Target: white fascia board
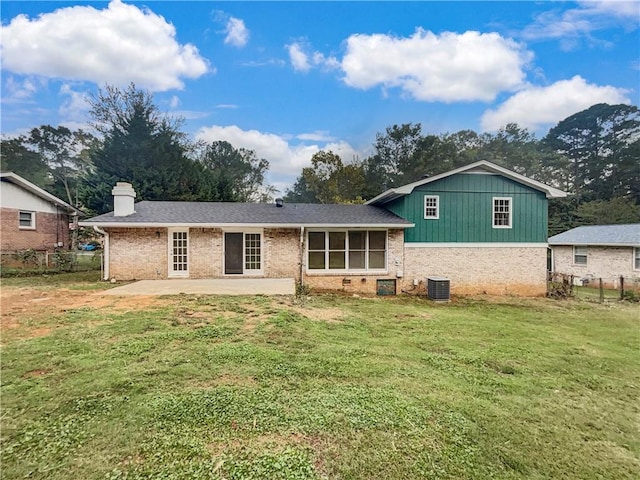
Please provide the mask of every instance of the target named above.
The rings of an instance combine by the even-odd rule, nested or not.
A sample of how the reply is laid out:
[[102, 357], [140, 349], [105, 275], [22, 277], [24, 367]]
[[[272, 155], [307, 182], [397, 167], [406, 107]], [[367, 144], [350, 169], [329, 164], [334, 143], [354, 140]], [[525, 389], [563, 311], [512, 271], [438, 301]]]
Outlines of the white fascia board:
[[365, 203], [366, 204], [372, 204], [379, 201], [385, 203], [394, 199], [400, 196], [412, 193], [415, 188], [447, 177], [479, 168], [484, 168], [492, 172], [500, 174], [517, 182], [531, 187], [544, 192], [547, 198], [562, 198], [569, 195], [563, 191], [521, 175], [517, 173], [484, 160], [482, 160], [462, 167], [405, 185], [394, 189], [390, 189]]
[[619, 247], [638, 248], [640, 247], [640, 243], [608, 243], [586, 242], [575, 242], [567, 243], [569, 242], [551, 243], [548, 244], [552, 247], [557, 246], [582, 246], [605, 247]]
[[462, 242], [458, 243], [454, 242], [443, 243], [429, 242], [404, 242], [404, 248], [547, 248], [548, 246], [547, 242], [533, 243], [501, 242]]
[[414, 227], [416, 224], [310, 224], [256, 224], [222, 223], [211, 224], [199, 223], [158, 223], [150, 222], [146, 223], [140, 222], [135, 223], [123, 222], [86, 222], [79, 222], [79, 226], [86, 227], [113, 228], [222, 228], [226, 229], [231, 228], [285, 228], [289, 229], [310, 228], [343, 228], [360, 229], [373, 228], [402, 229]]

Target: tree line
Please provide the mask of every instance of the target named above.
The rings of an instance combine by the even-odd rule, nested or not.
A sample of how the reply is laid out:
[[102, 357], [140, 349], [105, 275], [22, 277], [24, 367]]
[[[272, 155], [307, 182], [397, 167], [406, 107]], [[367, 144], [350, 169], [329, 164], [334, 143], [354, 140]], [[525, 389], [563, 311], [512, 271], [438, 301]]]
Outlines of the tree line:
[[597, 104], [560, 122], [542, 139], [515, 124], [508, 124], [497, 132], [479, 134], [470, 130], [441, 135], [423, 134], [420, 123], [394, 125], [376, 135], [373, 154], [367, 158], [346, 163], [332, 151], [320, 151], [313, 156], [309, 167], [304, 168], [284, 199], [290, 202], [333, 203], [361, 203], [390, 188], [401, 186], [482, 160], [486, 160], [571, 194], [566, 198], [550, 200], [549, 229], [551, 235], [584, 224], [640, 223], [640, 112], [636, 106]]
[[2, 140], [0, 154], [1, 170], [14, 172], [91, 215], [105, 213], [113, 209], [111, 190], [118, 180], [133, 183], [138, 200], [217, 201], [245, 202], [266, 200], [274, 191], [264, 182], [269, 166], [268, 161], [257, 157], [254, 151], [234, 147], [226, 141], [207, 143], [194, 141], [181, 131], [182, 120], [159, 112], [150, 93], [137, 89], [133, 84], [126, 88], [106, 87], [90, 98], [90, 124], [95, 135], [82, 130], [73, 131], [63, 126], [54, 127], [47, 125], [34, 128], [26, 135]]
[[[320, 151], [311, 157], [311, 166], [303, 168], [292, 187], [285, 192], [284, 201], [314, 203], [362, 203], [385, 190], [435, 175], [481, 160], [487, 160], [568, 192], [569, 198], [550, 201], [550, 235], [583, 224], [632, 223], [640, 222], [640, 112], [636, 106], [599, 104], [562, 120], [542, 139], [515, 124], [509, 124], [495, 133], [479, 133], [469, 130], [437, 135], [423, 133], [420, 123], [397, 124], [376, 135], [372, 154], [366, 158], [346, 161], [332, 151]], [[235, 147], [224, 140], [207, 143], [193, 140], [181, 130], [182, 120], [159, 112], [151, 94], [132, 85], [127, 88], [105, 87], [90, 98], [89, 123], [94, 133], [47, 125], [34, 128], [27, 134], [1, 141], [0, 168], [4, 171], [13, 171], [91, 215], [112, 211], [111, 189], [118, 180], [132, 182], [140, 200], [257, 202], [270, 200], [276, 191], [265, 182], [270, 163], [251, 150]]]

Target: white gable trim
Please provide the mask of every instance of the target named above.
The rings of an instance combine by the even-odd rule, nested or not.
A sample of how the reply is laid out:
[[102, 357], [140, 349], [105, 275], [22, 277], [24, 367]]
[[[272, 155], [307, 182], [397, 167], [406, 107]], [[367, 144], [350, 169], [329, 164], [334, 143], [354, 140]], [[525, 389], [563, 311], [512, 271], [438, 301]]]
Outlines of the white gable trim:
[[403, 186], [388, 190], [370, 200], [364, 203], [367, 205], [374, 204], [383, 204], [402, 196], [412, 193], [415, 188], [454, 175], [464, 173], [472, 173], [477, 174], [481, 173], [494, 174], [499, 174], [517, 182], [543, 192], [546, 194], [547, 198], [559, 198], [566, 197], [568, 193], [529, 178], [507, 169], [483, 160], [466, 166], [408, 184]]

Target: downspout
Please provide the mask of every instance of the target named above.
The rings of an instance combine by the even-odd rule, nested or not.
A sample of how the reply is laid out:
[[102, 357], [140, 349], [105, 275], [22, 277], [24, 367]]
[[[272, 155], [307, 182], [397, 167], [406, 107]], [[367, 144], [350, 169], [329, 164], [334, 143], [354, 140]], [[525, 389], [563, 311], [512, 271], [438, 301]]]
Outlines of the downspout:
[[301, 226], [300, 231], [300, 285], [304, 285], [304, 257], [305, 259], [304, 250], [304, 226]]
[[93, 226], [94, 230], [98, 233], [104, 235], [104, 240], [103, 259], [104, 265], [103, 280], [107, 281], [109, 278], [109, 233], [97, 226]]
[[59, 205], [55, 204], [56, 210], [56, 239], [54, 251], [55, 249], [56, 251], [59, 247], [60, 239], [60, 232], [61, 224], [63, 220], [62, 215], [61, 216]]

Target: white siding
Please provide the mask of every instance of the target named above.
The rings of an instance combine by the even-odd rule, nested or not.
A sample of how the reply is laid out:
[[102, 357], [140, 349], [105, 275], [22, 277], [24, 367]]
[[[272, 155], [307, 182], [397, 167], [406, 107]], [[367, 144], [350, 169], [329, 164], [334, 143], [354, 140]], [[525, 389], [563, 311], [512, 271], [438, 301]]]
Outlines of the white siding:
[[7, 208], [21, 210], [50, 213], [57, 213], [55, 206], [39, 197], [11, 183], [3, 181], [0, 185], [0, 207]]

